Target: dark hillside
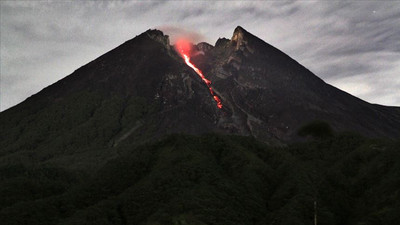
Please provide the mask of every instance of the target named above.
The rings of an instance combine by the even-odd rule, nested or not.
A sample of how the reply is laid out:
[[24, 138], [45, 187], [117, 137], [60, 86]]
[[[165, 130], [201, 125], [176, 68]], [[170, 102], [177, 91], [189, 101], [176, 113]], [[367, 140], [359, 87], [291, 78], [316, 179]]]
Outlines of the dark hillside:
[[186, 224], [311, 224], [314, 217], [314, 201], [316, 201], [319, 224], [395, 224], [400, 221], [399, 211], [400, 159], [400, 142], [371, 140], [356, 135], [344, 134], [322, 140], [293, 145], [283, 148], [272, 148], [261, 143], [252, 138], [209, 134], [200, 137], [184, 135], [174, 135], [155, 143], [150, 143], [136, 147], [125, 146], [118, 149], [120, 154], [106, 163], [90, 178], [83, 179], [74, 173], [44, 165], [38, 165], [33, 168], [21, 165], [5, 166], [1, 168], [2, 193], [0, 219], [7, 224]]

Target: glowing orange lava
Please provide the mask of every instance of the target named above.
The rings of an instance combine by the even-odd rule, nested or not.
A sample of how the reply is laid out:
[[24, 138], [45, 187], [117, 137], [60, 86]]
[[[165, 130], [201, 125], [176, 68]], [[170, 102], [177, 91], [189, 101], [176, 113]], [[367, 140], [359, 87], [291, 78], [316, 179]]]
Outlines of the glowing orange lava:
[[196, 67], [190, 60], [190, 56], [191, 46], [190, 42], [184, 39], [181, 39], [176, 42], [176, 48], [183, 58], [186, 64], [194, 70], [200, 77], [207, 86], [208, 87], [210, 92], [217, 104], [217, 107], [221, 109], [223, 105], [220, 99], [214, 92], [211, 86], [211, 81], [207, 79], [206, 79], [201, 70]]

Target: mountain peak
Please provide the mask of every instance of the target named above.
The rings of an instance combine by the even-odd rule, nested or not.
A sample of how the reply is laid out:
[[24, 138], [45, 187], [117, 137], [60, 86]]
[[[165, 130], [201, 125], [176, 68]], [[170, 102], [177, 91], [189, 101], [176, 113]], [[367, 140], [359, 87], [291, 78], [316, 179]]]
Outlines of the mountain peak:
[[237, 42], [235, 43], [239, 43], [242, 42], [245, 36], [248, 32], [240, 26], [237, 26], [235, 29], [232, 37], [231, 40]]
[[237, 26], [234, 31], [234, 35], [238, 33], [243, 33], [241, 34], [245, 33], [248, 33], [243, 27], [239, 26]]
[[254, 52], [252, 48], [249, 45], [250, 40], [253, 35], [252, 35], [243, 28], [241, 26], [237, 26], [234, 31], [233, 35], [231, 39], [232, 46], [236, 47], [235, 48], [235, 50], [239, 50], [244, 51], [246, 50], [250, 52]]
[[145, 34], [152, 39], [162, 44], [167, 48], [169, 49], [170, 47], [170, 43], [169, 36], [164, 34], [162, 31], [155, 29], [149, 29], [143, 34]]

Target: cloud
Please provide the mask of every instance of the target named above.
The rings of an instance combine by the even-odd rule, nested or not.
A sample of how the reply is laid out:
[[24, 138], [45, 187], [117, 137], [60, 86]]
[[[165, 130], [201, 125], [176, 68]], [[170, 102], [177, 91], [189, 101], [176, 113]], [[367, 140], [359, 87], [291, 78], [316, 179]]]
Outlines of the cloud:
[[0, 1], [1, 10], [0, 31], [0, 72], [1, 76], [0, 111], [20, 102], [38, 91], [71, 73], [76, 69], [148, 29], [160, 28], [173, 39], [178, 35], [187, 35], [196, 42], [205, 41], [213, 45], [220, 36], [230, 38], [235, 27], [240, 25], [250, 32], [283, 51], [326, 81], [367, 101], [383, 104], [400, 106], [400, 75], [400, 46], [398, 42], [400, 38], [400, 5], [392, 1], [377, 2], [369, 1], [352, 2], [348, 1], [186, 1], [82, 1], [78, 3], [66, 1]]

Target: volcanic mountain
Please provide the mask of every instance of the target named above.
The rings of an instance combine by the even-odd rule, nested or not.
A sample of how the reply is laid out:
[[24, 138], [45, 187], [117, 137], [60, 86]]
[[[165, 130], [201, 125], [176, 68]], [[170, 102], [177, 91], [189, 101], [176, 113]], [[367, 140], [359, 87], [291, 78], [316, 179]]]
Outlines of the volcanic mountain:
[[[350, 131], [369, 137], [382, 137], [393, 139], [400, 137], [400, 108], [370, 104], [326, 83], [287, 55], [238, 26], [231, 39], [219, 38], [214, 46], [206, 43], [192, 44], [182, 52], [170, 44], [168, 36], [157, 30], [148, 30], [78, 69], [68, 76], [0, 114], [0, 220], [8, 224], [85, 224], [138, 224], [270, 224], [296, 224], [300, 221], [312, 222], [312, 206], [321, 195], [320, 217], [325, 218], [326, 224], [350, 224], [356, 221], [367, 225], [366, 218], [392, 218], [396, 213], [396, 177], [399, 160], [391, 160], [399, 156], [396, 147], [370, 143], [358, 136], [340, 136], [327, 142], [295, 149], [274, 150], [267, 146], [283, 146], [303, 139], [296, 133], [302, 126], [316, 120], [327, 122], [335, 132]], [[383, 192], [386, 198], [372, 198], [369, 193]], [[352, 204], [336, 202], [337, 199], [345, 199]], [[372, 170], [375, 176], [363, 177]], [[375, 209], [364, 205], [375, 203]], [[186, 63], [183, 53], [191, 58]], [[350, 181], [337, 182], [344, 177]], [[349, 165], [354, 165], [348, 174]], [[383, 167], [380, 162], [387, 160]]]
[[[218, 40], [214, 46], [204, 43], [193, 45], [191, 51], [193, 63], [199, 68], [212, 83], [213, 92], [222, 100], [223, 109], [217, 108], [209, 89], [170, 44], [168, 37], [158, 30], [149, 30], [80, 68], [70, 75], [36, 94], [17, 106], [2, 113], [3, 135], [30, 135], [29, 140], [38, 144], [53, 142], [52, 135], [59, 136], [89, 135], [87, 133], [81, 134], [82, 130], [95, 125], [109, 146], [113, 146], [125, 141], [134, 142], [150, 139], [172, 133], [200, 134], [210, 132], [251, 136], [268, 143], [280, 143], [298, 139], [297, 130], [303, 125], [315, 120], [327, 121], [337, 131], [355, 131], [367, 136], [396, 138], [400, 136], [400, 108], [369, 104], [326, 83], [284, 53], [251, 34], [241, 27], [237, 27], [230, 40], [223, 38]], [[45, 130], [40, 138], [39, 133], [26, 124], [25, 120], [32, 124], [41, 124]]]

